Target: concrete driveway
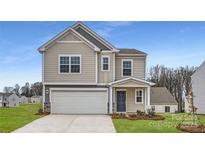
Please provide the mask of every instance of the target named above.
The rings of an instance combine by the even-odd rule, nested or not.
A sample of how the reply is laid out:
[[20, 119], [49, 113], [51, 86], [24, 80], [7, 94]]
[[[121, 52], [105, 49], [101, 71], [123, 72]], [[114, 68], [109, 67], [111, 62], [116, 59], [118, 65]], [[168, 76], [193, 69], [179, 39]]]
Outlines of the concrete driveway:
[[14, 133], [114, 133], [116, 132], [114, 127], [110, 116], [106, 115], [49, 115], [42, 118], [36, 120], [30, 123], [25, 126], [14, 131]]

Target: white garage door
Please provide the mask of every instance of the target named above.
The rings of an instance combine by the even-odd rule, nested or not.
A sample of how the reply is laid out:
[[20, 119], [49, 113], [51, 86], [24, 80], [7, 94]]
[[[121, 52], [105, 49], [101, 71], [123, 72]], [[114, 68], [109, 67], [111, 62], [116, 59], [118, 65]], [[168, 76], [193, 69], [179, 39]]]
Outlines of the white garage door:
[[80, 90], [78, 91], [52, 91], [51, 94], [51, 113], [60, 114], [107, 114], [107, 105], [108, 99], [107, 92], [105, 89], [104, 91], [96, 90], [84, 91]]

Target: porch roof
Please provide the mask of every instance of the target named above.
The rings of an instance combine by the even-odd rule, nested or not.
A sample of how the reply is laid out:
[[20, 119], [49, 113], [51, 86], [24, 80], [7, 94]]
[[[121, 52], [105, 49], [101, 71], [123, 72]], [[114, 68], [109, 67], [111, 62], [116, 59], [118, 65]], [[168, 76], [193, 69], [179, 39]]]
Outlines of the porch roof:
[[122, 87], [142, 87], [153, 86], [156, 84], [151, 82], [150, 82], [140, 79], [132, 77], [128, 77], [130, 78], [127, 78], [119, 80], [109, 83], [110, 86], [114, 86], [115, 88], [115, 86]]

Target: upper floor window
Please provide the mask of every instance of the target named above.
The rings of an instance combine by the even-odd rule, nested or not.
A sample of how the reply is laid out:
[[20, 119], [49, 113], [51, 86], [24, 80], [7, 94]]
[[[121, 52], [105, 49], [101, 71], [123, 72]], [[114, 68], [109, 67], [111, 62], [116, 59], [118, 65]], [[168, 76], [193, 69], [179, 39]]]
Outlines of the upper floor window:
[[132, 59], [123, 59], [122, 62], [122, 76], [132, 76], [132, 73], [133, 69], [132, 71], [133, 67], [133, 63]]
[[59, 58], [59, 73], [60, 73], [64, 74], [62, 73], [77, 74], [75, 73], [79, 74], [81, 71], [81, 56], [79, 55], [60, 55]]
[[136, 89], [135, 92], [135, 103], [143, 103], [143, 90], [141, 89]]
[[101, 70], [104, 71], [110, 71], [110, 57], [108, 55], [104, 55], [103, 57], [102, 55], [101, 64]]

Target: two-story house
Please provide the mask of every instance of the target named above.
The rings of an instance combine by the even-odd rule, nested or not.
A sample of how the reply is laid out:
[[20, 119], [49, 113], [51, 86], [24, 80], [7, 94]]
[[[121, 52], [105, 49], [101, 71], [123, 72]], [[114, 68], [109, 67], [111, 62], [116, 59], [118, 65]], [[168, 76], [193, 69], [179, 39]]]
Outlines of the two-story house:
[[116, 112], [135, 112], [138, 110], [144, 111], [151, 107], [150, 100], [150, 87], [155, 84], [145, 80], [146, 68], [146, 60], [147, 54], [141, 51], [134, 49], [123, 49], [117, 48], [105, 40], [81, 22], [78, 22], [71, 27], [66, 29], [43, 45], [38, 50], [42, 55], [43, 93], [44, 111], [59, 114], [106, 114]]

